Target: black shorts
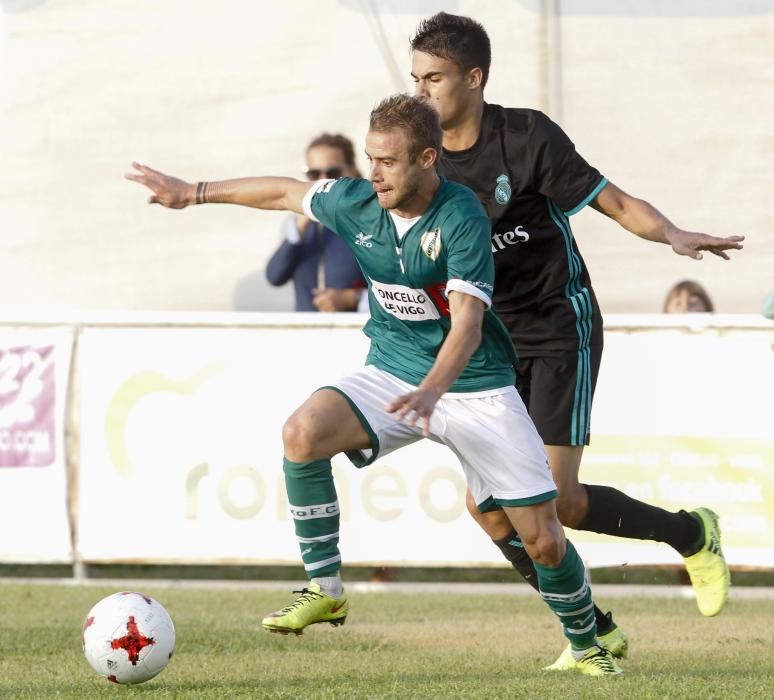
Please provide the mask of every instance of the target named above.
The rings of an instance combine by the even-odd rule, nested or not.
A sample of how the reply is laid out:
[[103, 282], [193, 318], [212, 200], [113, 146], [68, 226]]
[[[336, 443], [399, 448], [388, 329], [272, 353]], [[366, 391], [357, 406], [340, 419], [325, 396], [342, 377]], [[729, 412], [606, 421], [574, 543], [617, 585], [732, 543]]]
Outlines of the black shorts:
[[571, 446], [589, 445], [590, 436], [590, 418], [593, 395], [599, 370], [602, 352], [601, 342], [583, 350], [549, 355], [520, 358], [517, 368], [517, 389], [545, 445]]

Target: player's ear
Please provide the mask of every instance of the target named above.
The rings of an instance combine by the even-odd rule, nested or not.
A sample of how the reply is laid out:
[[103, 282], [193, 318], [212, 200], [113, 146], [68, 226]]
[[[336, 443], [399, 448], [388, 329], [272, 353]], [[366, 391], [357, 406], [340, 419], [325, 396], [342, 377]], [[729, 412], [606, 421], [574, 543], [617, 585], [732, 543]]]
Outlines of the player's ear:
[[425, 148], [420, 154], [418, 159], [420, 167], [425, 170], [436, 165], [438, 158], [438, 153], [436, 149], [432, 148]]
[[483, 83], [483, 71], [478, 66], [467, 71], [465, 77], [465, 81], [468, 88], [472, 90], [479, 89]]

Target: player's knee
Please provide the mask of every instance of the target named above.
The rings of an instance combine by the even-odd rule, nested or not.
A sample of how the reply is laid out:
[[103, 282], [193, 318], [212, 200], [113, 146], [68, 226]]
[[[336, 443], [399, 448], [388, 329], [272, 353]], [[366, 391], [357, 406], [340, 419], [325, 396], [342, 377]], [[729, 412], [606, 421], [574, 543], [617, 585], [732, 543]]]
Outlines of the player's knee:
[[466, 506], [469, 513], [477, 523], [486, 533], [492, 540], [497, 540], [507, 537], [511, 532], [513, 528], [511, 523], [506, 514], [500, 509], [484, 512], [480, 511], [470, 491], [466, 493]]
[[484, 517], [485, 514], [480, 511], [476, 502], [469, 489], [466, 493], [466, 507], [468, 512], [473, 518], [476, 522], [480, 523]]
[[557, 520], [556, 527], [552, 526], [542, 527], [536, 536], [528, 542], [524, 540], [525, 548], [530, 557], [534, 562], [543, 566], [552, 567], [558, 566], [564, 556], [566, 548], [564, 534]]
[[476, 521], [491, 539], [495, 540], [499, 540], [504, 538], [511, 534], [513, 527], [508, 518], [502, 510], [495, 510], [484, 513], [480, 513]]
[[575, 528], [582, 522], [585, 517], [588, 507], [588, 498], [585, 490], [581, 484], [578, 484], [574, 487], [566, 488], [560, 491], [556, 503], [557, 514], [560, 521], [564, 526]]
[[308, 462], [320, 458], [319, 448], [322, 438], [315, 426], [314, 422], [305, 417], [303, 413], [296, 413], [286, 420], [282, 430], [282, 436], [285, 456], [292, 461], [299, 462]]

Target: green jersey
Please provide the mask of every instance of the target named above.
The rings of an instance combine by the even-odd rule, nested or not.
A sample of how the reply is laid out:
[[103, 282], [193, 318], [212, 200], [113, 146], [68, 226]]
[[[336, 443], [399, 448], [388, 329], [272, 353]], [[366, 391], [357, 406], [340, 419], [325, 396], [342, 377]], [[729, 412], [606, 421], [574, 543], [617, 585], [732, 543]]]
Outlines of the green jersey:
[[514, 385], [516, 356], [508, 333], [491, 308], [494, 279], [490, 221], [474, 193], [466, 187], [443, 179], [428, 208], [401, 237], [396, 222], [401, 220], [380, 206], [370, 181], [344, 178], [319, 182], [311, 188], [304, 201], [305, 212], [339, 235], [353, 251], [368, 283], [371, 317], [363, 331], [372, 340], [367, 362], [413, 385], [419, 385], [431, 368], [451, 327], [447, 294], [452, 291], [470, 294], [481, 299], [488, 306], [483, 318], [482, 341], [466, 367], [452, 386], [450, 392], [477, 392]]

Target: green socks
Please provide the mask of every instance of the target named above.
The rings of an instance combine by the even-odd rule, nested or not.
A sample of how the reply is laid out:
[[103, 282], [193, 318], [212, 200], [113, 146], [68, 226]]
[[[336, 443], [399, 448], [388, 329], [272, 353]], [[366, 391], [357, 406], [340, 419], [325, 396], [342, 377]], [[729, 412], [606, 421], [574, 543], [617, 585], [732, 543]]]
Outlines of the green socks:
[[341, 556], [338, 548], [340, 511], [332, 475], [331, 463], [329, 459], [322, 459], [307, 463], [297, 463], [283, 458], [283, 468], [291, 515], [294, 521], [296, 535], [307, 576], [312, 578], [336, 575], [341, 567]]
[[558, 617], [562, 625], [565, 636], [569, 639], [572, 649], [578, 650], [590, 648], [596, 643], [597, 628], [595, 620], [594, 607], [590, 587], [586, 579], [585, 568], [572, 543], [568, 539], [566, 553], [559, 565], [553, 568], [534, 563], [538, 578], [539, 591], [543, 599]]

